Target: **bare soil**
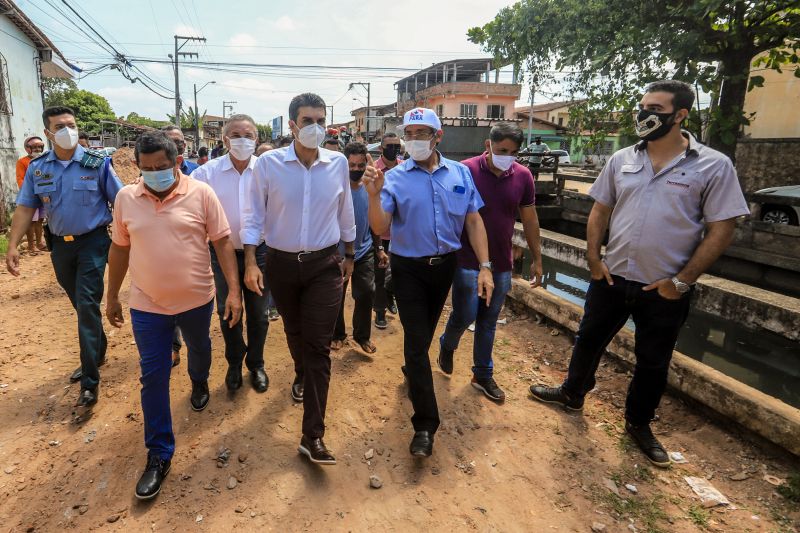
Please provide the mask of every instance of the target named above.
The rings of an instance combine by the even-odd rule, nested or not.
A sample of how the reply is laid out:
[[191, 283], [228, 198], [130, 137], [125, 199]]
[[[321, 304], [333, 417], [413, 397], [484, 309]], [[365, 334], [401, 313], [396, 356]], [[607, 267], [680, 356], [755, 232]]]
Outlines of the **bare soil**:
[[[373, 333], [379, 352], [370, 357], [351, 346], [334, 353], [326, 441], [340, 461], [337, 466], [320, 468], [310, 464], [297, 454], [302, 408], [288, 396], [293, 370], [280, 320], [272, 323], [265, 353], [271, 388], [263, 395], [246, 386], [231, 397], [223, 386], [226, 367], [218, 325], [213, 326], [212, 400], [204, 413], [191, 412], [185, 350], [179, 367], [174, 369], [171, 396], [177, 450], [160, 497], [150, 503], [137, 502], [132, 491], [145, 463], [137, 354], [128, 322], [120, 331], [109, 328], [109, 362], [103, 367], [100, 400], [91, 417], [77, 418], [73, 406], [80, 388], [67, 379], [78, 363], [77, 318], [56, 281], [47, 255], [22, 258], [22, 278], [0, 273], [0, 399], [0, 531], [106, 530], [111, 531], [312, 531], [591, 531], [592, 524], [609, 532], [796, 531], [800, 526], [800, 516], [764, 477], [784, 479], [798, 470], [798, 460], [711, 421], [676, 397], [665, 396], [654, 430], [669, 449], [682, 452], [689, 462], [663, 470], [651, 467], [623, 433], [622, 409], [629, 375], [610, 361], [600, 368], [597, 390], [587, 398], [584, 414], [571, 414], [530, 400], [527, 387], [534, 382], [558, 383], [567, 367], [571, 342], [567, 334], [507, 310], [508, 324], [499, 326], [495, 350], [496, 378], [509, 394], [505, 405], [495, 405], [469, 386], [472, 337], [467, 333], [457, 354], [455, 373], [450, 378], [433, 371], [442, 420], [433, 456], [425, 461], [412, 458], [407, 449], [412, 434], [410, 405], [402, 377], [402, 331], [396, 317], [386, 330]], [[732, 502], [730, 506], [705, 509], [684, 480], [684, 476], [706, 477]], [[370, 475], [380, 476], [382, 488], [370, 489]], [[231, 450], [227, 463], [216, 460], [221, 450]]]

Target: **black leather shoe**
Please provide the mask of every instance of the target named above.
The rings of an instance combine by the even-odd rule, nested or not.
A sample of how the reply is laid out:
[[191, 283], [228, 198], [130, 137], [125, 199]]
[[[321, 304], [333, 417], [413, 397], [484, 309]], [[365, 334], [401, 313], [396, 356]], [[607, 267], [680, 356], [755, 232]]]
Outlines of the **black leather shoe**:
[[80, 394], [78, 400], [76, 404], [77, 407], [87, 408], [92, 406], [97, 403], [97, 388], [93, 389], [81, 389]]
[[238, 389], [242, 386], [242, 369], [241, 365], [230, 365], [227, 371], [225, 382], [227, 387], [229, 391], [234, 391]]
[[171, 465], [171, 461], [161, 459], [155, 456], [148, 456], [146, 467], [136, 486], [135, 493], [136, 498], [140, 500], [148, 500], [154, 498], [160, 491], [163, 480], [170, 470]]
[[[79, 366], [70, 376], [69, 380], [74, 383], [81, 380], [82, 376], [82, 366]], [[106, 359], [105, 357], [98, 363], [98, 367], [102, 367], [106, 363]]]
[[630, 422], [626, 422], [625, 429], [632, 439], [646, 456], [651, 463], [661, 468], [665, 468], [669, 467], [671, 461], [667, 453], [663, 447], [653, 434], [648, 424], [637, 426], [632, 425]]
[[250, 374], [251, 382], [253, 387], [257, 392], [262, 393], [267, 391], [269, 383], [269, 380], [264, 368], [258, 368], [251, 371]]
[[386, 321], [385, 311], [383, 312], [376, 312], [375, 322], [374, 320], [375, 327], [382, 330], [388, 327], [387, 319]]
[[304, 396], [304, 387], [303, 378], [297, 375], [291, 387], [291, 396], [294, 401], [299, 402], [303, 402]]
[[336, 465], [336, 459], [330, 452], [325, 445], [322, 438], [309, 438], [304, 435], [298, 448], [298, 452], [308, 457], [310, 461], [316, 464], [327, 465]]
[[446, 349], [440, 343], [440, 350], [439, 355], [437, 359], [437, 363], [440, 369], [444, 374], [449, 375], [453, 374], [453, 359], [454, 351]]
[[434, 437], [432, 433], [428, 431], [416, 431], [410, 445], [410, 453], [416, 457], [428, 457], [432, 455]]
[[209, 403], [210, 397], [208, 385], [208, 381], [196, 381], [192, 380], [192, 390], [190, 400], [191, 406], [193, 410], [198, 412], [204, 410]]
[[532, 397], [540, 402], [558, 404], [569, 410], [576, 411], [582, 411], [584, 404], [584, 398], [573, 398], [567, 395], [561, 386], [557, 387], [550, 387], [542, 385], [533, 385], [529, 389]]
[[398, 311], [396, 304], [396, 303], [393, 298], [388, 305], [387, 308], [388, 312], [394, 315], [397, 315]]

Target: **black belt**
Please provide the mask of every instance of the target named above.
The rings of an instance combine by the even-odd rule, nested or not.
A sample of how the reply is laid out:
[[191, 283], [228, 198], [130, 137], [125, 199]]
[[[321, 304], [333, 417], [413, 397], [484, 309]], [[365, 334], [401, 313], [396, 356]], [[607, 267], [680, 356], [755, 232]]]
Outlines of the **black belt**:
[[279, 250], [269, 247], [268, 254], [281, 259], [299, 262], [300, 263], [307, 262], [333, 255], [338, 249], [338, 243], [317, 251], [289, 252]]
[[426, 264], [430, 266], [435, 266], [445, 262], [447, 260], [455, 253], [453, 252], [441, 255], [434, 256], [416, 257], [411, 257], [399, 256], [413, 261], [422, 263]]
[[108, 226], [100, 226], [84, 234], [78, 235], [65, 235], [61, 236], [57, 235], [51, 233], [51, 239], [67, 242], [79, 241], [85, 238], [87, 238], [101, 231], [107, 233], [108, 231]]

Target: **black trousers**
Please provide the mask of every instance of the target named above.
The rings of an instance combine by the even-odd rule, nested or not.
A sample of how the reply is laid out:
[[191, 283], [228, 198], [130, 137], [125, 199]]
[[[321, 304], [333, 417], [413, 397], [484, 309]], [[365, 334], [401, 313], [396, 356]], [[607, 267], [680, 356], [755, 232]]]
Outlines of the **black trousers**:
[[[371, 249], [365, 256], [355, 262], [353, 273], [351, 277], [352, 285], [352, 296], [355, 302], [352, 320], [353, 324], [353, 339], [359, 344], [370, 340], [371, 332], [371, 315], [375, 291], [374, 253]], [[343, 285], [343, 296], [333, 338], [335, 340], [346, 340], [346, 329], [344, 313], [345, 296], [349, 282], [345, 281]]]
[[[375, 286], [374, 309], [377, 313], [384, 313], [390, 304], [394, 299], [394, 292], [392, 275], [390, 265], [386, 268], [379, 268], [375, 265]], [[382, 240], [382, 244], [384, 248], [388, 252], [390, 240]]]
[[296, 373], [304, 382], [304, 411], [302, 425], [303, 434], [310, 438], [322, 438], [326, 429], [324, 423], [331, 370], [330, 345], [341, 303], [343, 282], [341, 270], [341, 258], [335, 253], [303, 262], [277, 255], [268, 250], [265, 271], [278, 310], [282, 317], [288, 345], [293, 359]]
[[104, 331], [100, 306], [104, 290], [104, 275], [111, 241], [105, 225], [83, 235], [77, 236], [71, 241], [65, 241], [62, 237], [52, 236], [50, 246], [51, 252], [50, 256], [58, 283], [64, 289], [77, 313], [81, 365], [82, 371], [81, 388], [94, 389], [99, 384], [100, 378], [98, 364], [106, 357], [107, 339]]
[[576, 337], [567, 377], [563, 386], [568, 395], [583, 398], [595, 385], [595, 374], [601, 358], [608, 344], [631, 316], [635, 325], [635, 366], [626, 401], [626, 420], [635, 425], [647, 424], [652, 420], [666, 386], [669, 365], [680, 328], [687, 318], [690, 306], [690, 293], [684, 294], [679, 300], [669, 300], [659, 296], [657, 290], [643, 291], [644, 284], [627, 280], [613, 275], [614, 285], [610, 285], [604, 280], [592, 280], [586, 295], [585, 310]]
[[404, 330], [404, 355], [411, 400], [414, 411], [412, 422], [415, 431], [437, 431], [440, 422], [428, 352], [445, 302], [452, 283], [456, 267], [456, 254], [449, 254], [442, 263], [432, 266], [416, 260], [392, 254], [391, 265], [395, 286], [397, 290], [396, 299], [401, 322]]

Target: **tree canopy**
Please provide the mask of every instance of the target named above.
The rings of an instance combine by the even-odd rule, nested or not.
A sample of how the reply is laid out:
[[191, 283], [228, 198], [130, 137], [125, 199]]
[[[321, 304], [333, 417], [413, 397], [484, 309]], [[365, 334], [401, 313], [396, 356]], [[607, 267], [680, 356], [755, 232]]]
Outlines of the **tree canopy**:
[[[800, 7], [796, 0], [522, 0], [512, 6], [502, 9], [493, 20], [482, 26], [469, 29], [467, 37], [501, 60], [507, 61], [525, 70], [535, 85], [558, 81], [568, 96], [586, 98], [586, 103], [576, 108], [577, 118], [590, 125], [598, 117], [621, 111], [632, 111], [645, 85], [657, 79], [672, 78], [694, 83], [712, 97], [706, 133], [710, 145], [733, 157], [740, 128], [750, 120], [742, 111], [747, 90], [763, 84], [763, 77], [750, 75], [753, 64], [773, 69], [790, 69], [800, 78]], [[622, 113], [622, 127], [630, 123], [630, 113]]]
[[79, 128], [88, 133], [97, 133], [101, 131], [101, 120], [112, 120], [116, 118], [110, 105], [105, 98], [89, 91], [79, 89], [73, 80], [46, 80], [44, 85], [45, 97], [45, 106], [49, 107], [58, 105], [72, 108], [76, 114], [75, 118]]

